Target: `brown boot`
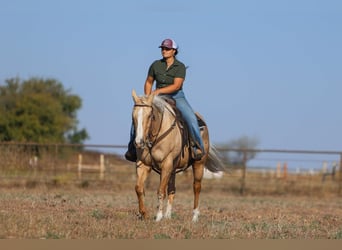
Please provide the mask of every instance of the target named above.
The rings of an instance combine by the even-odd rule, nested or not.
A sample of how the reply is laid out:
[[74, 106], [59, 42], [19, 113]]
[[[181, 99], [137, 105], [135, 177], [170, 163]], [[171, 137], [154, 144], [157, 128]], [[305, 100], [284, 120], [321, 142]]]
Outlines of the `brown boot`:
[[125, 154], [125, 156], [126, 160], [134, 162], [136, 162], [137, 158], [136, 149], [132, 142], [131, 141], [128, 145], [128, 150]]

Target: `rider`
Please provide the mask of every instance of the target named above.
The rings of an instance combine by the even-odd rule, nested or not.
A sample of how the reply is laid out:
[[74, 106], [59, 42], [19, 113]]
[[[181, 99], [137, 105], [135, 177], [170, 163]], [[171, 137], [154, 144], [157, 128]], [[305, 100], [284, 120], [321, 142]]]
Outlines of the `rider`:
[[[164, 39], [160, 46], [163, 58], [153, 62], [148, 71], [148, 75], [144, 87], [144, 91], [145, 95], [149, 95], [152, 93], [158, 95], [163, 95], [171, 97], [176, 100], [176, 104], [188, 126], [190, 134], [193, 157], [196, 161], [201, 159], [204, 153], [204, 148], [196, 116], [192, 108], [187, 101], [182, 88], [186, 73], [186, 68], [183, 63], [176, 59], [176, 55], [178, 54], [178, 47], [175, 41], [171, 39]], [[125, 154], [126, 159], [135, 162], [137, 158], [134, 143], [135, 133], [133, 125], [131, 129], [130, 140], [128, 146], [128, 150]], [[152, 90], [153, 82], [156, 81], [156, 89]]]

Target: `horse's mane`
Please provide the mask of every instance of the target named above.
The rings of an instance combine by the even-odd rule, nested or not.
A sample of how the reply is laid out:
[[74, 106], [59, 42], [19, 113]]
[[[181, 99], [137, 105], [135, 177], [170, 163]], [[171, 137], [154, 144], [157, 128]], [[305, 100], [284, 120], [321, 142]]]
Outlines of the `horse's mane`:
[[161, 113], [163, 113], [165, 108], [166, 108], [174, 114], [174, 112], [170, 105], [171, 104], [168, 104], [165, 100], [166, 97], [158, 96], [158, 95], [154, 97], [153, 102], [153, 106], [157, 108]]

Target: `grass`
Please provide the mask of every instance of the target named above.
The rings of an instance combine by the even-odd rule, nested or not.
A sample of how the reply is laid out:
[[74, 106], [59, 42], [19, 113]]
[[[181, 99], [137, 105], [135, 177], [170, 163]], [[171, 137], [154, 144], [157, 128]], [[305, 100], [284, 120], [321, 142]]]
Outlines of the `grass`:
[[194, 224], [191, 220], [192, 195], [190, 190], [178, 194], [175, 201], [172, 219], [156, 223], [153, 219], [156, 209], [155, 192], [146, 195], [146, 200], [150, 217], [142, 222], [137, 217], [137, 207], [135, 194], [131, 191], [113, 192], [109, 190], [100, 190], [68, 189], [58, 188], [51, 190], [40, 188], [38, 189], [15, 189], [1, 190], [0, 201], [0, 219], [3, 225], [0, 229], [0, 238], [31, 239], [342, 239], [342, 200], [331, 197], [323, 198], [255, 196], [241, 197], [214, 192], [203, 192], [201, 198], [201, 213], [199, 222]]
[[97, 172], [82, 172], [82, 179], [78, 178], [77, 169], [67, 168], [63, 164], [56, 168], [41, 168], [34, 171], [23, 168], [0, 168], [0, 239], [7, 239], [342, 239], [342, 201], [339, 195], [339, 182], [330, 180], [323, 183], [320, 175], [288, 175], [286, 179], [255, 173], [247, 173], [244, 195], [240, 195], [241, 176], [236, 172], [224, 175], [222, 179], [204, 179], [200, 201], [200, 218], [198, 223], [191, 223], [193, 198], [191, 171], [178, 175], [176, 181], [177, 192], [171, 220], [163, 220], [157, 224], [154, 220], [157, 206], [156, 192], [159, 181], [159, 175], [152, 173], [146, 183], [146, 204], [149, 217], [143, 221], [139, 220], [137, 215], [138, 207], [134, 189], [135, 181], [135, 169], [133, 165], [118, 161], [107, 166], [104, 180], [100, 180]]

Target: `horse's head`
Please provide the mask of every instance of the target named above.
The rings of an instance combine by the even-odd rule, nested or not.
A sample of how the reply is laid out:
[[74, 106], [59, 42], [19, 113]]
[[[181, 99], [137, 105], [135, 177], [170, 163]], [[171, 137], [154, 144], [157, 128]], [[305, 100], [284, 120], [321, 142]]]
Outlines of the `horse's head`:
[[155, 95], [152, 94], [148, 96], [140, 96], [142, 97], [137, 96], [136, 92], [133, 89], [132, 94], [132, 95], [134, 102], [134, 106], [132, 114], [133, 122], [135, 130], [135, 138], [134, 142], [137, 149], [143, 149], [146, 145], [147, 142], [148, 144], [148, 137], [153, 117], [153, 100]]

